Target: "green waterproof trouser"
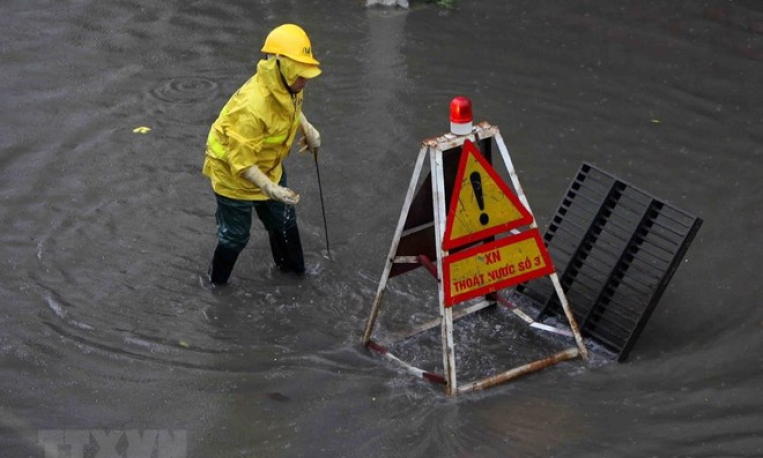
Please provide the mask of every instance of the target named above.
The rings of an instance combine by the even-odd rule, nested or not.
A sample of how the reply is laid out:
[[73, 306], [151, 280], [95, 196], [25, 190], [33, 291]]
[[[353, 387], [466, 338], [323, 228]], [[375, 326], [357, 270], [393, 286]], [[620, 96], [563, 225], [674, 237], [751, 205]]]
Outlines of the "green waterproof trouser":
[[270, 200], [264, 201], [244, 201], [229, 198], [216, 194], [217, 208], [215, 215], [217, 226], [217, 238], [220, 245], [238, 252], [242, 251], [249, 242], [252, 222], [252, 210], [254, 210], [268, 233], [284, 233], [297, 226], [295, 210], [293, 206]]
[[[218, 244], [233, 251], [240, 252], [244, 249], [250, 238], [253, 209], [269, 234], [271, 233], [282, 234], [297, 226], [295, 207], [274, 200], [256, 201], [247, 201], [230, 198], [215, 194], [217, 202], [216, 219]], [[279, 183], [280, 186], [286, 186], [286, 173], [285, 170]]]

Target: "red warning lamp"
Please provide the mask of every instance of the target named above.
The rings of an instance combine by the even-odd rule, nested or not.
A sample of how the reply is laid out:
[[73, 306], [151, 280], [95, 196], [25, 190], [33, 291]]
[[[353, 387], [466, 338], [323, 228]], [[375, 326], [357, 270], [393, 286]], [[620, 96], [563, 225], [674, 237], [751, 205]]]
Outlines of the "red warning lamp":
[[462, 96], [458, 96], [451, 100], [450, 109], [451, 132], [456, 135], [467, 135], [471, 133], [472, 129], [473, 116], [472, 111], [472, 102], [466, 97]]

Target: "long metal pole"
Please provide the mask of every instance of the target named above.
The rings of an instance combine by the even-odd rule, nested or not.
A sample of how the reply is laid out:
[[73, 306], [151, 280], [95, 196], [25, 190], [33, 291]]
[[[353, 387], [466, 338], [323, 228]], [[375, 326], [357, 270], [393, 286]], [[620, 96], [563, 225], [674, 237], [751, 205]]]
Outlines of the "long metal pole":
[[377, 319], [384, 293], [394, 261], [410, 207], [415, 195], [416, 187], [419, 177], [421, 173], [424, 161], [427, 156], [428, 149], [426, 145], [423, 145], [419, 153], [410, 182], [390, 249], [374, 300], [371, 313], [366, 327], [362, 341], [363, 345], [368, 345]]
[[[587, 361], [588, 357], [588, 353], [578, 325], [567, 299], [556, 272], [554, 271], [550, 276], [558, 298], [565, 314], [578, 347], [581, 358]], [[512, 183], [521, 202], [525, 207], [533, 216], [532, 228], [537, 229], [537, 223], [526, 196], [519, 182], [518, 176], [511, 160], [508, 149], [503, 141], [501, 134], [498, 131], [495, 135], [495, 139], [506, 166], [509, 172]]]
[[[435, 229], [435, 242], [437, 254], [437, 272], [439, 278], [443, 278], [443, 258], [447, 254], [442, 246], [442, 241], [445, 230], [447, 215], [446, 210], [444, 176], [443, 154], [438, 145], [430, 147], [430, 167], [432, 179], [433, 206]], [[438, 281], [438, 295], [440, 312], [442, 323], [441, 330], [443, 350], [443, 364], [447, 385], [445, 390], [447, 395], [457, 395], [457, 386], [455, 360], [455, 348], [453, 334], [453, 311], [451, 307], [445, 307], [444, 300], [444, 290], [445, 286], [442, 281]]]
[[327, 223], [324, 200], [323, 196], [322, 187], [318, 162], [318, 151], [314, 151], [313, 153], [317, 176], [321, 206], [323, 218], [326, 243], [328, 257], [331, 258], [331, 254], [330, 249], [328, 233]]
[[458, 389], [458, 393], [462, 393], [485, 389], [516, 378], [523, 375], [539, 371], [563, 361], [575, 358], [579, 356], [579, 349], [573, 347], [551, 356], [507, 371], [506, 372], [494, 375], [481, 380], [466, 384]]

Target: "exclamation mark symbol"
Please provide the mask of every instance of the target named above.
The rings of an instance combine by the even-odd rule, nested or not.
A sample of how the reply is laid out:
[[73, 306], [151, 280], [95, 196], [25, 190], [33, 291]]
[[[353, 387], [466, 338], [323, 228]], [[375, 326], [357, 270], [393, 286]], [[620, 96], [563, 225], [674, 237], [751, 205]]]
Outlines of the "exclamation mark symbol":
[[484, 200], [482, 188], [481, 183], [481, 175], [476, 170], [470, 174], [470, 182], [473, 188], [477, 202], [479, 207], [482, 212], [480, 215], [479, 220], [483, 226], [488, 224], [489, 220], [489, 215], [484, 212]]

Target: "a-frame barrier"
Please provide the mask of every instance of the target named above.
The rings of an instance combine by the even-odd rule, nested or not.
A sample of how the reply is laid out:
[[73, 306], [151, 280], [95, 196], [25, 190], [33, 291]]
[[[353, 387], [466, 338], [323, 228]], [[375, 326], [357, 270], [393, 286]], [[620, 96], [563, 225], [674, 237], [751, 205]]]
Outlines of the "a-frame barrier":
[[[418, 156], [362, 341], [364, 345], [402, 366], [412, 374], [446, 385], [446, 394], [451, 395], [483, 389], [576, 357], [587, 359], [587, 351], [562, 287], [538, 231], [536, 222], [498, 128], [483, 122], [473, 127], [471, 135], [461, 136], [450, 134], [424, 141]], [[575, 345], [563, 351], [492, 376], [458, 386], [453, 329], [453, 320], [496, 304], [505, 305], [533, 328], [563, 334], [574, 338]], [[372, 337], [388, 279], [423, 266], [438, 280], [439, 317], [398, 338], [404, 339], [440, 324], [444, 375], [434, 373], [415, 367], [392, 354]], [[569, 325], [569, 331], [537, 322], [497, 293], [501, 290], [540, 276], [550, 277]], [[492, 168], [492, 139], [495, 143], [508, 172], [516, 195], [508, 187]], [[426, 158], [429, 162], [430, 175], [418, 186]], [[496, 234], [512, 234], [496, 240]], [[477, 298], [469, 304], [457, 304]]]

